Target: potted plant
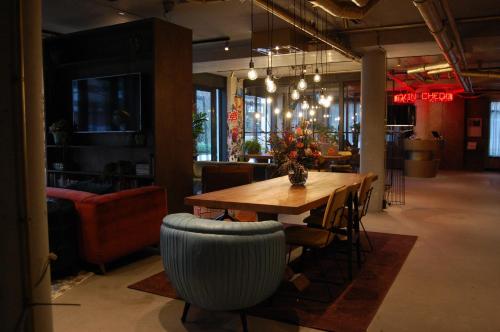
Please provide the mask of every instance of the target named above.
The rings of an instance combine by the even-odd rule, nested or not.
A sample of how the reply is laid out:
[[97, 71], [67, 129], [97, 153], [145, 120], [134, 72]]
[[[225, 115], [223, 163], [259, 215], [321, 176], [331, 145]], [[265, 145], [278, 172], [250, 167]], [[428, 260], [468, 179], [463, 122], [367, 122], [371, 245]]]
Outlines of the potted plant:
[[121, 131], [126, 131], [130, 117], [130, 114], [124, 110], [116, 110], [113, 112], [112, 119], [113, 125], [119, 129]]
[[204, 127], [205, 123], [208, 119], [207, 114], [203, 112], [196, 112], [195, 108], [193, 106], [192, 121], [192, 127], [193, 149], [193, 155], [195, 159], [197, 155], [197, 142], [200, 135], [204, 134]]
[[70, 127], [67, 121], [63, 119], [62, 119], [53, 123], [49, 128], [50, 133], [53, 135], [54, 143], [56, 145], [66, 145], [69, 137], [70, 130]]
[[261, 146], [257, 139], [252, 139], [254, 140], [245, 141], [244, 146], [243, 144], [243, 149], [246, 154], [260, 154], [261, 150]]

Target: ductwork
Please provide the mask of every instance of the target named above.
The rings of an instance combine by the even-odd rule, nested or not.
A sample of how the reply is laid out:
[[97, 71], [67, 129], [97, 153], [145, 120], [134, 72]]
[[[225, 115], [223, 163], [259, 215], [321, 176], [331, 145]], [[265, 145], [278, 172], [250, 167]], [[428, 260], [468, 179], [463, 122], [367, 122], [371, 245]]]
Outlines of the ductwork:
[[483, 78], [500, 79], [500, 72], [496, 72], [476, 71], [462, 71], [462, 75], [468, 77], [478, 77]]
[[441, 63], [429, 64], [407, 69], [407, 74], [412, 74], [424, 72], [441, 69], [449, 68], [450, 66], [447, 62], [443, 62]]
[[370, 1], [371, 0], [350, 0], [354, 3], [359, 7], [363, 7], [367, 5]]
[[450, 39], [446, 32], [445, 26], [443, 25], [442, 20], [432, 0], [413, 0], [414, 5], [417, 7], [428, 28], [444, 55], [446, 60], [453, 69], [456, 78], [466, 92], [473, 92], [469, 81], [463, 76], [461, 74], [459, 55], [453, 43]]
[[263, 9], [271, 13], [277, 17], [304, 32], [312, 37], [317, 39], [333, 48], [338, 52], [348, 58], [358, 62], [360, 61], [360, 57], [354, 53], [349, 49], [337, 42], [321, 34], [318, 34], [316, 28], [295, 18], [289, 13], [285, 10], [275, 5], [272, 7], [269, 6], [267, 0], [254, 0], [254, 3]]
[[319, 7], [329, 14], [337, 17], [351, 19], [362, 19], [380, 0], [352, 0], [352, 2], [341, 2], [337, 0], [308, 0], [315, 7]]

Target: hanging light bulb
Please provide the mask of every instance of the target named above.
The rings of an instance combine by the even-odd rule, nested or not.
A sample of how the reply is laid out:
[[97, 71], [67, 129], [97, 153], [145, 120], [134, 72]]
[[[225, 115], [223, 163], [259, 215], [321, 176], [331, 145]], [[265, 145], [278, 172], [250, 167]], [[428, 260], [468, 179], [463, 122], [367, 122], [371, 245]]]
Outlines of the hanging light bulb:
[[315, 112], [312, 108], [309, 112], [310, 117], [311, 116], [314, 116], [315, 114]]
[[299, 91], [303, 91], [307, 89], [307, 83], [304, 77], [301, 77], [301, 78], [298, 83], [297, 86], [297, 88]]
[[331, 100], [327, 98], [325, 98], [325, 100], [323, 104], [323, 105], [325, 108], [329, 108], [331, 105]]
[[251, 60], [249, 64], [249, 68], [250, 68], [248, 72], [248, 78], [253, 81], [254, 80], [258, 78], [258, 74], [256, 70], [254, 68], [254, 62]]
[[276, 91], [277, 87], [275, 83], [273, 82], [275, 81], [270, 80], [270, 81], [267, 85], [266, 83], [266, 88], [267, 92], [272, 93], [274, 93]]
[[324, 104], [326, 100], [326, 99], [323, 93], [321, 93], [319, 98], [318, 103], [319, 104], [323, 106], [324, 106]]
[[301, 109], [305, 111], [307, 111], [309, 108], [309, 102], [308, 104], [307, 100], [304, 100], [301, 105]]
[[289, 110], [286, 114], [286, 118], [289, 119], [292, 117], [292, 114]]
[[271, 104], [273, 100], [271, 96], [270, 98], [269, 95], [266, 99], [267, 104]]
[[276, 107], [274, 110], [274, 113], [277, 115], [279, 115], [281, 111], [280, 108]]
[[333, 100], [333, 96], [331, 95], [329, 95], [326, 97], [329, 102], [331, 103]]
[[314, 82], [319, 83], [321, 80], [321, 74], [320, 76], [319, 71], [317, 67], [316, 69], [315, 74], [313, 78]]
[[300, 94], [297, 89], [293, 89], [291, 95], [291, 99], [294, 100], [298, 100], [300, 98]]
[[256, 111], [255, 115], [254, 115], [257, 120], [259, 120], [261, 118], [261, 114], [257, 112]]
[[303, 112], [299, 112], [298, 115], [299, 118], [302, 118], [303, 116]]

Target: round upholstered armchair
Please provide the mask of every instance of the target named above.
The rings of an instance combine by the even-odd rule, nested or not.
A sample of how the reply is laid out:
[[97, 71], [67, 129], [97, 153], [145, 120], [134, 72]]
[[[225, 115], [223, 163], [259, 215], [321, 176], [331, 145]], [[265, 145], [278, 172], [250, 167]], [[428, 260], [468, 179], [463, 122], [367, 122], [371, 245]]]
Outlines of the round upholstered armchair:
[[273, 294], [281, 282], [284, 273], [286, 249], [284, 232], [281, 224], [275, 221], [251, 222], [229, 222], [200, 219], [190, 214], [180, 213], [168, 215], [164, 219], [161, 228], [161, 252], [165, 270], [176, 291], [186, 302], [182, 319], [184, 323], [191, 303], [208, 310], [223, 311], [240, 310], [245, 331], [246, 329], [246, 317], [243, 310], [264, 300]]

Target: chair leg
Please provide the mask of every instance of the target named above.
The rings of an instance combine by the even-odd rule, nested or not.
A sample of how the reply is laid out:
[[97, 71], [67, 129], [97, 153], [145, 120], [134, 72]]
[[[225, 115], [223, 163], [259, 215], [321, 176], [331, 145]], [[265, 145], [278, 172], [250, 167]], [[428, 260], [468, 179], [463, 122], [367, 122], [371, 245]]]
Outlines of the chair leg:
[[186, 302], [185, 303], [185, 307], [184, 305], [183, 313], [181, 318], [181, 322], [184, 323], [185, 323], [189, 309], [190, 309], [190, 303]]
[[247, 312], [244, 311], [240, 312], [240, 316], [242, 324], [243, 330], [243, 332], [248, 332], [247, 317], [246, 313]]
[[366, 252], [372, 252], [373, 250], [373, 246], [370, 238], [367, 231], [366, 230], [363, 223], [362, 224], [361, 219], [359, 222], [362, 228], [367, 240], [369, 246], [369, 250], [366, 250]]

